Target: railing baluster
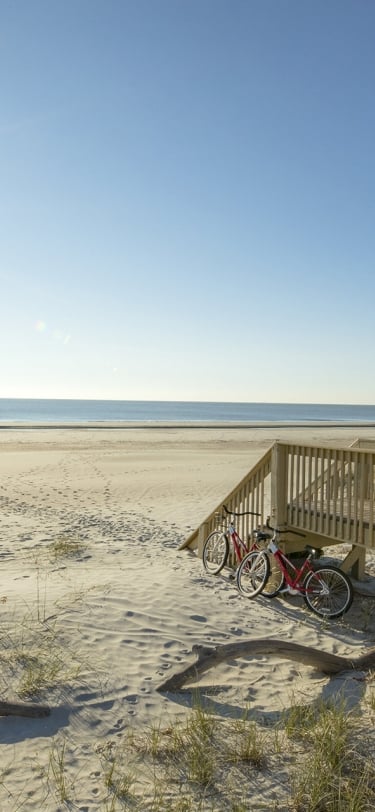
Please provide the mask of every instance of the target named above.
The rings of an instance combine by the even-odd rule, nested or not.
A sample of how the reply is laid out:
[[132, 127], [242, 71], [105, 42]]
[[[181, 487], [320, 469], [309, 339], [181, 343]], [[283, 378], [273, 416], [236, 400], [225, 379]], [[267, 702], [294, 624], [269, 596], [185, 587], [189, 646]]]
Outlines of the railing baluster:
[[352, 460], [351, 453], [347, 451], [347, 463], [346, 492], [346, 540], [350, 542], [351, 528], [352, 506]]
[[303, 445], [301, 448], [301, 494], [302, 500], [300, 518], [301, 516], [300, 525], [304, 529], [306, 525], [305, 520], [305, 477], [306, 473], [305, 469], [306, 463], [306, 449]]
[[294, 454], [293, 447], [289, 448], [288, 461], [289, 488], [289, 497], [290, 513], [288, 519], [289, 523], [293, 525], [294, 515], [295, 498], [294, 487]]
[[331, 493], [331, 451], [327, 448], [325, 456], [325, 502], [326, 506], [325, 511], [325, 532], [328, 537], [330, 534], [330, 517], [331, 513], [330, 509]]
[[354, 472], [353, 485], [353, 531], [351, 538], [354, 542], [358, 541], [358, 534], [359, 512], [358, 510], [359, 506], [359, 489], [361, 473], [361, 464], [360, 460], [363, 455], [353, 452], [353, 468]]
[[300, 449], [298, 445], [296, 448], [296, 494], [295, 498], [296, 508], [296, 524], [300, 523], [299, 522], [300, 500]]
[[312, 508], [312, 467], [313, 463], [312, 450], [309, 446], [308, 453], [308, 469], [307, 474], [308, 480], [306, 494], [306, 508], [305, 512], [306, 518], [306, 525], [307, 529], [311, 530]]
[[364, 538], [364, 516], [365, 496], [368, 486], [367, 475], [369, 466], [368, 463], [368, 455], [366, 454], [360, 456], [359, 461], [360, 470], [359, 475], [359, 489], [358, 512], [358, 526], [357, 541], [363, 544]]
[[344, 537], [344, 509], [345, 487], [345, 467], [345, 455], [343, 450], [340, 450], [340, 471], [339, 494], [339, 520], [338, 537]]
[[323, 449], [319, 459], [319, 497], [320, 495], [319, 504], [319, 531], [322, 535], [324, 531], [324, 451]]
[[315, 468], [314, 475], [315, 473], [314, 490], [314, 525], [313, 530], [318, 533], [318, 492], [319, 470], [319, 452], [316, 447], [314, 458]]
[[369, 465], [368, 497], [369, 507], [369, 526], [368, 547], [373, 548], [374, 544], [374, 466], [375, 468], [374, 454], [371, 454]]
[[338, 476], [338, 456], [337, 449], [334, 449], [333, 454], [333, 460], [332, 464], [333, 468], [333, 474], [331, 482], [332, 516], [332, 530], [334, 537], [337, 537], [337, 524], [338, 520], [337, 513], [337, 492], [338, 484], [337, 486]]

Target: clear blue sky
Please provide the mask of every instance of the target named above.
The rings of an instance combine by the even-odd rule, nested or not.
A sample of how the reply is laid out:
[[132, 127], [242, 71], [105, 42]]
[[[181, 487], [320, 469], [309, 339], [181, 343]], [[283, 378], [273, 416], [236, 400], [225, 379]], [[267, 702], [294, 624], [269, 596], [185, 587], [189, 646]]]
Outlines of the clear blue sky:
[[374, 345], [375, 327], [375, 0], [0, 0], [0, 276], [1, 316], [0, 397], [83, 397], [87, 398], [375, 403]]

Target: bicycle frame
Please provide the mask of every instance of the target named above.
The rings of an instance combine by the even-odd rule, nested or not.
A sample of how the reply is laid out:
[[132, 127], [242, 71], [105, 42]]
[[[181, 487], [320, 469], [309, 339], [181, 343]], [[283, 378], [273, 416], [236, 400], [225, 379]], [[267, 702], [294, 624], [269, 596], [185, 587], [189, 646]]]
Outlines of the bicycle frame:
[[[272, 539], [268, 545], [268, 549], [272, 554], [284, 576], [287, 586], [282, 589], [281, 592], [288, 592], [291, 594], [300, 594], [304, 595], [306, 592], [302, 582], [308, 572], [315, 571], [311, 564], [311, 554], [307, 556], [301, 568], [299, 570], [280, 549], [273, 539]], [[295, 577], [292, 577], [291, 570], [293, 572]]]
[[[236, 512], [228, 510], [227, 506], [223, 504], [223, 509], [228, 519], [218, 513], [215, 517], [218, 525], [216, 529], [212, 530], [204, 543], [202, 556], [204, 568], [211, 574], [218, 575], [226, 565], [230, 556], [230, 565], [236, 564], [239, 568], [243, 559], [250, 551], [251, 536], [247, 543], [242, 539], [236, 529], [235, 524], [234, 517], [245, 516], [259, 516], [260, 514], [250, 511], [240, 512]], [[251, 550], [259, 550], [258, 545], [251, 547]], [[224, 521], [226, 525], [225, 530], [223, 526]]]
[[[261, 548], [253, 541], [250, 545], [250, 539], [248, 544], [240, 537], [235, 527], [233, 520], [231, 519], [225, 532], [229, 543], [231, 543], [238, 566], [246, 554], [253, 550], [257, 550]], [[223, 509], [227, 515], [239, 516], [244, 515], [260, 516], [260, 514], [252, 511], [246, 511], [242, 513], [231, 512], [226, 505], [223, 505]]]
[[232, 522], [230, 522], [226, 532], [230, 538], [237, 562], [240, 563], [244, 556], [250, 551], [248, 547], [245, 542], [241, 539], [236, 530]]

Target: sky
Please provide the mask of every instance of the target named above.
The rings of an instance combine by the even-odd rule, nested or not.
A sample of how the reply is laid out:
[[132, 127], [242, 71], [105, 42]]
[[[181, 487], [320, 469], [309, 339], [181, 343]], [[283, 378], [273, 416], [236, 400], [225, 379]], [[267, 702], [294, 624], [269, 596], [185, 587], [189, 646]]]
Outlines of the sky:
[[375, 404], [374, 344], [375, 332], [375, 4], [374, 0], [0, 0], [0, 397], [83, 398], [208, 401], [348, 403]]

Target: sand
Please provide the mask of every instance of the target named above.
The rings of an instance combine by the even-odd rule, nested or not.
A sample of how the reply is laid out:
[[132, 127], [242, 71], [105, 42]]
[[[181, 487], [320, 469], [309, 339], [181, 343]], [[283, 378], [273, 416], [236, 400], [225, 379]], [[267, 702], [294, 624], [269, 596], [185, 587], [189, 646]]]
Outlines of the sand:
[[[229, 723], [244, 715], [269, 729], [291, 705], [309, 703], [340, 688], [355, 706], [365, 690], [362, 676], [347, 674], [330, 680], [314, 669], [276, 657], [261, 656], [223, 664], [200, 680], [198, 694], [190, 690], [171, 696], [156, 690], [166, 675], [192, 659], [192, 646], [271, 636], [349, 656], [375, 644], [375, 619], [372, 599], [356, 595], [352, 609], [341, 620], [327, 624], [310, 614], [299, 599], [241, 599], [228, 573], [213, 579], [206, 575], [196, 554], [178, 548], [184, 539], [235, 485], [277, 438], [347, 445], [358, 436], [375, 439], [375, 429], [320, 427], [279, 429], [271, 426], [259, 428], [152, 428], [0, 429], [1, 626], [0, 700], [49, 704], [52, 713], [46, 718], [0, 717], [0, 811], [77, 809], [82, 811], [128, 809], [190, 810], [180, 784], [164, 781], [165, 799], [155, 806], [155, 787], [146, 756], [138, 750], [133, 805], [115, 792], [107, 772], [114, 752], [130, 763], [129, 735], [145, 736], [160, 725], [164, 731], [191, 717], [194, 697], [209, 701], [210, 712]], [[248, 809], [288, 809], [289, 784], [284, 757], [275, 771], [266, 769], [253, 784]], [[218, 786], [201, 791], [198, 809], [230, 810], [224, 775], [220, 773]], [[250, 792], [242, 774], [241, 794]], [[38, 676], [40, 688], [29, 697]]]

